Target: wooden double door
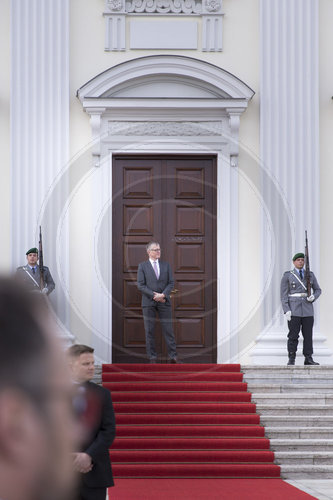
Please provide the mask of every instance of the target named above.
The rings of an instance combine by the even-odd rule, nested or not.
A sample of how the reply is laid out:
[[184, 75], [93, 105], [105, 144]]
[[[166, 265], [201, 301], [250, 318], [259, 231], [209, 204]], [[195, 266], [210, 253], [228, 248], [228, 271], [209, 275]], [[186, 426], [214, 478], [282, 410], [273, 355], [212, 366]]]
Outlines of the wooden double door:
[[[141, 295], [136, 285], [138, 263], [147, 260], [146, 245], [151, 240], [161, 243], [161, 259], [169, 262], [173, 271], [175, 283], [172, 299], [174, 329], [178, 354], [185, 362], [200, 363], [216, 363], [216, 158], [212, 156], [156, 156], [122, 156], [113, 157], [113, 249], [112, 284], [113, 362], [120, 363], [146, 362], [145, 335], [141, 304]], [[158, 321], [156, 327], [156, 343], [161, 362], [167, 359], [167, 351]]]

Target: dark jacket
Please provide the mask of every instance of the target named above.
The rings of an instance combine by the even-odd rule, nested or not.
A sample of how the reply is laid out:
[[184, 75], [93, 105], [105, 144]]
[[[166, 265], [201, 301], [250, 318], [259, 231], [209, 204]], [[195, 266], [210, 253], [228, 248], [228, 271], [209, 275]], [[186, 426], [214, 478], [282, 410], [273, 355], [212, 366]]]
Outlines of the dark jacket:
[[174, 281], [170, 265], [167, 262], [159, 261], [160, 273], [159, 279], [157, 279], [155, 272], [149, 260], [139, 264], [137, 276], [137, 284], [138, 288], [142, 294], [142, 307], [150, 306], [155, 303], [153, 300], [154, 292], [163, 293], [166, 299], [166, 304], [171, 305], [170, 300], [170, 293], [174, 286]]
[[83, 445], [81, 451], [86, 453], [92, 457], [93, 467], [90, 472], [81, 475], [83, 484], [90, 488], [100, 488], [112, 486], [114, 485], [109, 453], [109, 448], [114, 440], [115, 436], [115, 418], [110, 391], [102, 387], [91, 382], [86, 382], [84, 386], [87, 392], [87, 397], [91, 396], [94, 401], [95, 415], [95, 421], [88, 436], [86, 441]]

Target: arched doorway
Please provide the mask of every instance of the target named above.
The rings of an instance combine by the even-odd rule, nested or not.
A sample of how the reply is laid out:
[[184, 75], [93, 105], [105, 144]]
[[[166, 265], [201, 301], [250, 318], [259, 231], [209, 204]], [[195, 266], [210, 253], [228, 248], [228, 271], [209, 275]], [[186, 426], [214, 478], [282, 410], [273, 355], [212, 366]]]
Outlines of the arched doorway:
[[[129, 297], [126, 293], [126, 260], [128, 239], [124, 203], [121, 214], [111, 214], [116, 205], [112, 200], [115, 195], [116, 179], [124, 181], [124, 171], [116, 171], [117, 163], [125, 160], [139, 164], [141, 160], [163, 162], [181, 161], [193, 163], [188, 169], [200, 171], [197, 161], [215, 163], [210, 183], [216, 202], [210, 216], [215, 225], [210, 236], [200, 233], [201, 215], [193, 229], [196, 234], [189, 232], [185, 235], [174, 232], [174, 248], [168, 257], [176, 256], [181, 245], [194, 248], [202, 247], [202, 243], [214, 247], [213, 265], [204, 280], [214, 283], [211, 293], [213, 299], [209, 302], [199, 294], [197, 302], [204, 318], [210, 314], [213, 319], [209, 328], [213, 329], [209, 347], [202, 341], [202, 323], [198, 320], [196, 332], [186, 351], [195, 357], [194, 338], [197, 343], [197, 348], [210, 353], [211, 360], [226, 361], [237, 353], [237, 339], [228, 340], [229, 333], [238, 321], [237, 294], [237, 279], [231, 265], [237, 254], [237, 244], [231, 232], [237, 229], [238, 189], [237, 169], [239, 120], [254, 92], [235, 76], [209, 63], [188, 57], [164, 55], [140, 58], [125, 62], [109, 69], [94, 78], [78, 90], [78, 96], [90, 117], [94, 142], [93, 155], [96, 168], [113, 168], [113, 184], [109, 199], [110, 225], [121, 216], [119, 234], [112, 230], [113, 252], [110, 256], [110, 267], [115, 255], [115, 242], [122, 230], [121, 250], [117, 258], [117, 268], [123, 272], [116, 302], [124, 312]], [[143, 354], [142, 334], [141, 341], [128, 334], [129, 330], [126, 326], [126, 313], [120, 323], [115, 324], [115, 315], [119, 313], [111, 304], [115, 302], [115, 287], [114, 272], [110, 269], [110, 280], [106, 287], [110, 293], [108, 302], [99, 290], [95, 295], [97, 301], [106, 305], [98, 307], [98, 314], [105, 309], [106, 323], [111, 332], [112, 316], [114, 328], [110, 340], [114, 345], [114, 353], [118, 352], [114, 361], [125, 360], [131, 349]], [[148, 232], [131, 236], [141, 238], [140, 245], [157, 235], [149, 229], [149, 216], [143, 222], [143, 226], [135, 230]], [[200, 267], [202, 253], [199, 249], [193, 258], [197, 263], [197, 277], [191, 278], [200, 290], [198, 275], [203, 276], [207, 266]], [[141, 215], [154, 199], [146, 199], [146, 205], [138, 203], [138, 198], [132, 198], [132, 209], [136, 203]], [[134, 290], [135, 265], [130, 264], [130, 289]], [[193, 317], [199, 319], [199, 312], [191, 303]], [[176, 215], [172, 224], [177, 227], [177, 220], [180, 216]], [[124, 183], [120, 189], [123, 197], [125, 188]], [[145, 253], [141, 256], [134, 259], [145, 260]], [[194, 322], [186, 317], [187, 326]], [[186, 203], [193, 204], [193, 200], [185, 199]], [[186, 279], [182, 276], [183, 284], [186, 288]], [[134, 306], [139, 310], [136, 297]], [[196, 360], [208, 361], [207, 357]], [[161, 226], [160, 232], [162, 239], [163, 230]]]

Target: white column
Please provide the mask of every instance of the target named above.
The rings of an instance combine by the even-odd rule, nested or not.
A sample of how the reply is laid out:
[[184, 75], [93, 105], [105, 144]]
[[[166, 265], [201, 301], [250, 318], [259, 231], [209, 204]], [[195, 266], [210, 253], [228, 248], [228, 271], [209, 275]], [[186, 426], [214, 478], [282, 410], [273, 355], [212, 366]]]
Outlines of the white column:
[[[260, 101], [260, 143], [262, 167], [262, 197], [269, 214], [272, 232], [264, 216], [262, 238], [263, 284], [271, 280], [268, 294], [263, 303], [263, 328], [251, 356], [254, 363], [285, 363], [287, 354], [286, 347], [286, 328], [280, 306], [280, 282], [283, 271], [292, 268], [292, 255], [297, 251], [304, 251], [304, 230], [307, 229], [310, 243], [310, 264], [320, 283], [319, 256], [319, 130], [318, 119], [319, 109], [318, 71], [318, 0], [260, 0], [261, 58]], [[319, 362], [329, 362], [330, 352], [323, 344], [325, 338], [317, 333], [315, 337], [315, 354]], [[315, 306], [316, 325], [318, 331], [318, 307]]]
[[[42, 224], [44, 249], [44, 263], [49, 266], [56, 283], [56, 290], [50, 297], [58, 315], [63, 323], [67, 323], [66, 308], [61, 290], [57, 268], [56, 241], [58, 217], [64, 202], [67, 186], [63, 185], [57, 193], [53, 193], [52, 189], [56, 183], [56, 177], [68, 161], [69, 139], [69, 0], [11, 0], [11, 172], [12, 194], [12, 268], [25, 263], [25, 252], [29, 247], [38, 244], [38, 225]], [[59, 259], [67, 259], [66, 252], [62, 252]]]

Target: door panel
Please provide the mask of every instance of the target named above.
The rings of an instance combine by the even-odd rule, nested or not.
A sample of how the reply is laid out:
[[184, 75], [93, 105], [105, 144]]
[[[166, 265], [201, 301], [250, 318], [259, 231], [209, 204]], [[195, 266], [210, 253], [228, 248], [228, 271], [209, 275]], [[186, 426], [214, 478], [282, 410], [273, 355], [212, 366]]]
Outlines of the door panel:
[[[216, 362], [216, 162], [214, 157], [151, 157], [116, 156], [113, 161], [113, 337], [113, 362], [145, 362], [145, 337], [141, 306], [141, 296], [136, 287], [136, 276], [138, 264], [147, 259], [145, 247], [150, 240], [158, 240], [162, 249], [161, 259], [169, 262], [174, 273], [176, 294], [172, 297], [175, 335], [179, 354], [186, 362]], [[166, 350], [158, 323], [156, 333], [157, 348], [162, 360], [166, 358]]]

